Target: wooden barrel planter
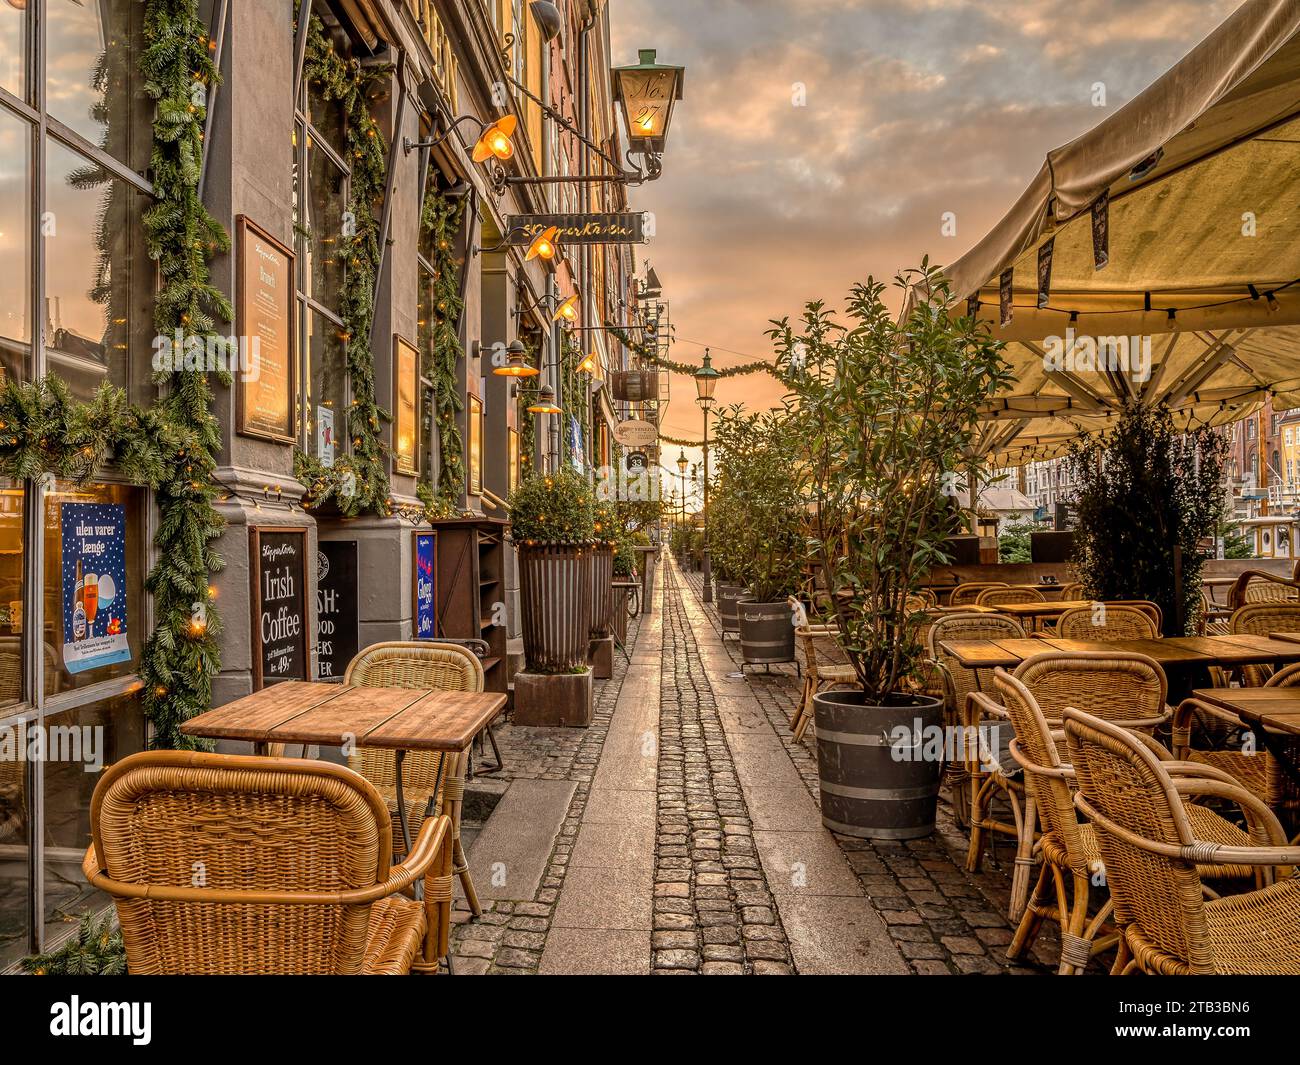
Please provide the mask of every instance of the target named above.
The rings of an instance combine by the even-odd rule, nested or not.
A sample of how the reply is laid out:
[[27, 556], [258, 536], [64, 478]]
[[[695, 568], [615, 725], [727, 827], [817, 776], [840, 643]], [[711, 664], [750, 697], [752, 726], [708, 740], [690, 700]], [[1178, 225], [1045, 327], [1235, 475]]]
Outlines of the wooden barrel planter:
[[518, 550], [523, 642], [528, 671], [539, 673], [560, 673], [585, 668], [592, 625], [593, 544], [525, 543]]
[[621, 645], [626, 646], [627, 636], [629, 586], [624, 584], [613, 588], [612, 625], [612, 632], [617, 638]]
[[795, 661], [795, 628], [793, 624], [791, 607], [784, 601], [761, 603], [746, 599], [736, 601], [737, 620], [744, 665], [770, 665]]
[[942, 701], [926, 696], [893, 695], [885, 706], [865, 704], [862, 691], [831, 691], [815, 695], [814, 703], [823, 825], [834, 832], [868, 839], [905, 840], [926, 836], [933, 832], [943, 762], [944, 740]]
[[724, 634], [739, 632], [739, 619], [737, 605], [738, 601], [747, 596], [743, 586], [735, 583], [719, 582], [716, 585], [716, 594], [715, 599]]
[[592, 610], [590, 638], [594, 640], [607, 638], [611, 633], [613, 606], [613, 574], [614, 546], [608, 543], [600, 543], [592, 549]]

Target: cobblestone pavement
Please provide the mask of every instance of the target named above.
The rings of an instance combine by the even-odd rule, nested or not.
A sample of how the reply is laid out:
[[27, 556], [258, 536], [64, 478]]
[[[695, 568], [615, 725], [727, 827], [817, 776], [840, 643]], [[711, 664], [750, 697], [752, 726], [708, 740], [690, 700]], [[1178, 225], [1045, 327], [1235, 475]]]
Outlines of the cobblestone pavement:
[[1031, 954], [1013, 965], [1004, 958], [1013, 930], [1006, 917], [1012, 854], [1003, 842], [979, 875], [965, 872], [966, 837], [942, 803], [937, 833], [918, 842], [880, 843], [835, 835], [820, 827], [814, 739], [796, 744], [789, 726], [800, 684], [791, 666], [739, 676], [739, 653], [733, 638], [723, 642], [716, 611], [700, 599], [701, 579], [664, 559], [654, 613], [633, 623], [627, 640], [632, 664], [617, 654], [614, 678], [597, 684], [594, 721], [588, 729], [500, 728], [498, 737], [506, 763], [499, 780], [572, 782], [574, 789], [532, 897], [490, 900], [477, 921], [458, 902], [452, 939], [456, 973], [520, 974], [550, 972], [689, 974], [770, 974], [798, 972], [1054, 973], [1059, 949], [1054, 928], [1045, 928]]

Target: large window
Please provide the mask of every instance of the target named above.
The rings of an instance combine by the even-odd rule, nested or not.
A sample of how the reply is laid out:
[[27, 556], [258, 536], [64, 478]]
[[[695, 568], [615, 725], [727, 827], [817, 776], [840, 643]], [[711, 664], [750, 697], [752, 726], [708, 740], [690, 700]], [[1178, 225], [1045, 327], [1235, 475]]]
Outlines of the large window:
[[[124, 387], [137, 403], [156, 397], [151, 366], [156, 267], [146, 254], [141, 218], [153, 191], [147, 178], [153, 113], [138, 72], [145, 5], [137, 0], [0, 0], [0, 382], [56, 374], [82, 399], [106, 381]], [[98, 768], [142, 747], [144, 730], [135, 672], [149, 621], [142, 591], [149, 544], [147, 492], [112, 483], [111, 470], [99, 485], [0, 481], [0, 970], [55, 941], [90, 897], [78, 866], [88, 837], [88, 807]], [[34, 736], [42, 757], [28, 758]]]

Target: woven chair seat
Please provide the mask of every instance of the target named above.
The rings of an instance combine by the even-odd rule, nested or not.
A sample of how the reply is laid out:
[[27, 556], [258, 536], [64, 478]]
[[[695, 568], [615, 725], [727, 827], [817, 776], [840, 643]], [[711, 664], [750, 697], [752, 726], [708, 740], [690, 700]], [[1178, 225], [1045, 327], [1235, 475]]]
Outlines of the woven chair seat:
[[419, 952], [426, 928], [426, 923], [422, 905], [415, 901], [397, 896], [379, 900], [371, 907], [367, 929], [362, 973], [368, 975], [402, 975], [410, 972]]
[[1204, 907], [1209, 936], [1214, 948], [1216, 973], [1227, 975], [1266, 975], [1281, 974], [1300, 975], [1300, 881], [1293, 879], [1279, 882], [1260, 891], [1208, 901]]
[[823, 665], [819, 664], [817, 668], [817, 675], [820, 680], [826, 683], [838, 683], [857, 682], [857, 673], [852, 665]]

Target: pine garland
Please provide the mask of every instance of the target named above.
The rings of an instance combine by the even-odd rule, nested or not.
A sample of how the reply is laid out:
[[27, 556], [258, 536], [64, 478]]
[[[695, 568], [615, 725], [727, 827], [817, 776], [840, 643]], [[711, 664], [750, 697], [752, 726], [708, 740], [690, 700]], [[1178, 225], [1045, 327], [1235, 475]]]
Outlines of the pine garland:
[[577, 418], [587, 460], [590, 466], [590, 408], [584, 379], [586, 375], [577, 369], [586, 355], [567, 332], [562, 337], [561, 378], [561, 390], [560, 405], [565, 419], [572, 417]]
[[[677, 362], [662, 355], [653, 347], [633, 340], [626, 331], [612, 323], [607, 323], [607, 327], [614, 337], [645, 362], [683, 376], [694, 376], [700, 366], [688, 363]], [[785, 381], [783, 376], [776, 365], [765, 361], [756, 361], [733, 367], [717, 369], [718, 378], [750, 375], [761, 372], [780, 380]]]
[[[520, 393], [516, 399], [519, 442], [519, 477], [520, 483], [533, 472], [536, 466], [536, 417], [527, 410], [531, 397]], [[525, 350], [525, 360], [529, 366], [536, 366], [537, 348], [535, 344], [531, 343], [526, 335], [521, 335], [520, 341]]]
[[389, 67], [366, 69], [336, 53], [319, 18], [310, 17], [303, 75], [318, 87], [324, 99], [338, 104], [343, 109], [351, 171], [349, 213], [352, 220], [351, 235], [344, 233], [345, 272], [340, 307], [352, 401], [346, 418], [352, 445], [350, 459], [328, 467], [299, 450], [295, 455], [295, 474], [309, 489], [304, 505], [318, 507], [331, 499], [347, 517], [368, 513], [388, 516], [392, 510], [380, 431], [380, 420], [390, 420], [390, 414], [377, 405], [373, 356], [370, 340], [374, 314], [374, 291], [380, 260], [380, 225], [376, 212], [386, 188], [386, 147], [384, 138], [369, 109], [368, 97], [371, 87], [387, 75]]
[[422, 374], [433, 383], [433, 419], [439, 442], [439, 474], [436, 485], [426, 490], [436, 511], [451, 511], [459, 505], [465, 486], [463, 443], [457, 418], [464, 405], [458, 383], [457, 370], [465, 354], [459, 338], [459, 326], [464, 304], [459, 291], [459, 262], [453, 254], [453, 240], [463, 224], [466, 207], [464, 198], [446, 196], [437, 191], [430, 181], [421, 212], [422, 235], [428, 240], [433, 271], [431, 287], [431, 307], [421, 327]]
[[125, 950], [121, 934], [115, 923], [115, 916], [111, 911], [97, 921], [88, 913], [82, 916], [76, 936], [58, 950], [22, 959], [21, 966], [29, 975], [72, 976], [106, 975], [114, 976], [127, 974]]

